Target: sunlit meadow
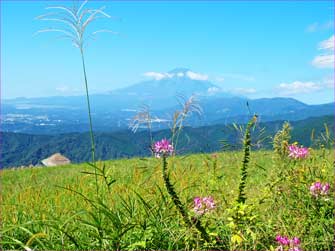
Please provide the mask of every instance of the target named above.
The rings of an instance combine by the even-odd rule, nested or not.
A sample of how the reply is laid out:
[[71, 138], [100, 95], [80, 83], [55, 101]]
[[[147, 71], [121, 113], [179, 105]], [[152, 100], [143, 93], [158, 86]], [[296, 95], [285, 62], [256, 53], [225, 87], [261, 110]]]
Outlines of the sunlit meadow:
[[[270, 151], [251, 152], [245, 188], [246, 202], [237, 203], [243, 152], [224, 152], [211, 155], [167, 156], [168, 177], [182, 204], [191, 225], [187, 225], [166, 188], [162, 174], [162, 158], [151, 158], [98, 162], [95, 166], [104, 171], [98, 179], [99, 196], [96, 196], [95, 181], [91, 166], [87, 164], [17, 170], [2, 170], [2, 220], [1, 241], [2, 249], [67, 250], [116, 250], [155, 249], [178, 250], [182, 249], [262, 250], [333, 250], [334, 223], [333, 216], [334, 201], [333, 196], [333, 151], [325, 149], [316, 150], [310, 149], [308, 157], [301, 159], [286, 157], [282, 158]], [[201, 225], [209, 237], [207, 242], [195, 226], [197, 221], [201, 220]], [[199, 198], [210, 198], [211, 203], [200, 205]], [[299, 238], [293, 243], [284, 241]]]
[[[152, 157], [114, 160], [102, 162], [96, 160], [93, 126], [84, 53], [86, 27], [98, 17], [111, 17], [101, 9], [85, 9], [86, 1], [75, 9], [59, 6], [48, 9], [61, 11], [61, 18], [52, 13], [37, 17], [41, 20], [65, 24], [66, 29], [47, 29], [39, 32], [60, 32], [73, 42], [80, 52], [87, 104], [91, 146], [91, 162], [74, 165], [1, 170], [1, 235], [0, 244], [2, 250], [185, 250], [274, 250], [281, 251], [334, 250], [334, 156], [332, 148], [334, 139], [329, 136], [307, 148], [290, 140], [290, 125], [286, 122], [272, 140], [273, 150], [255, 150], [255, 128], [258, 124], [257, 115], [250, 115], [250, 121], [245, 125], [239, 125], [242, 151], [222, 151], [210, 154], [178, 155], [178, 139], [183, 131], [184, 123], [191, 113], [201, 113], [201, 107], [196, 104], [194, 96], [184, 100], [182, 108], [173, 114], [170, 138], [153, 139], [149, 109], [140, 112], [134, 119], [134, 132], [142, 121], [150, 137]], [[97, 30], [91, 34], [109, 31]]]

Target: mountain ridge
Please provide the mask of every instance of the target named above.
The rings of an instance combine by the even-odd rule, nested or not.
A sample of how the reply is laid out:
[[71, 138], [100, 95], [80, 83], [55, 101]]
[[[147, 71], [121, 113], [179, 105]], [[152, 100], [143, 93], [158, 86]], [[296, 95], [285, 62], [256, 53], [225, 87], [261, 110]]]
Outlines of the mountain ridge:
[[[203, 109], [203, 116], [199, 120], [197, 116], [189, 117], [189, 125], [194, 127], [214, 124], [245, 123], [247, 116], [254, 113], [258, 114], [262, 121], [271, 121], [280, 119], [293, 120], [303, 119], [317, 115], [327, 115], [334, 114], [334, 107], [333, 103], [318, 105], [308, 105], [295, 99], [283, 97], [252, 99], [225, 92], [218, 86], [209, 81], [207, 76], [188, 69], [179, 67], [165, 73], [148, 72], [152, 79], [143, 81], [127, 87], [104, 94], [90, 94], [91, 108], [95, 131], [113, 131], [128, 128], [136, 113], [140, 112], [144, 105], [151, 111], [151, 118], [155, 118], [154, 130], [168, 128], [171, 115], [177, 110], [181, 108], [177, 98], [182, 96], [186, 99], [195, 94], [199, 104]], [[29, 99], [25, 98], [2, 101], [2, 131], [11, 132], [18, 132], [38, 134], [50, 134], [72, 132], [81, 132], [87, 130], [88, 122], [86, 98], [82, 96], [75, 96], [34, 98]]]
[[[27, 166], [31, 164], [36, 165], [41, 160], [48, 157], [54, 153], [59, 152], [67, 157], [73, 162], [84, 162], [90, 160], [90, 137], [88, 132], [51, 135], [36, 135], [8, 132], [1, 132], [2, 141], [1, 156], [1, 167], [19, 166], [23, 165]], [[140, 130], [135, 134], [129, 130], [123, 130], [115, 132], [95, 132], [96, 150], [96, 158], [102, 160], [107, 159], [124, 158], [128, 158], [136, 156], [150, 156], [150, 149], [149, 151], [150, 142], [147, 130]], [[231, 125], [219, 124], [194, 128], [190, 127], [185, 127], [180, 138], [180, 147], [177, 148], [179, 154], [183, 154], [205, 152], [213, 152], [221, 150], [222, 146], [219, 140], [224, 140], [234, 149], [239, 149], [240, 145], [240, 141], [239, 132]], [[315, 143], [311, 138], [312, 130], [316, 139], [321, 133], [325, 133], [324, 125], [326, 124], [332, 137], [334, 128], [334, 116], [325, 116], [321, 117], [316, 117], [290, 122], [293, 128], [292, 133], [292, 142], [297, 141], [305, 146], [309, 146]], [[252, 132], [252, 139], [257, 140], [260, 129], [265, 127], [267, 137], [272, 137], [281, 127], [284, 121], [280, 120], [277, 121], [261, 122], [257, 130]], [[154, 139], [157, 140], [170, 137], [170, 129], [165, 129], [153, 132]], [[272, 147], [271, 140], [262, 141], [262, 147], [268, 149]]]

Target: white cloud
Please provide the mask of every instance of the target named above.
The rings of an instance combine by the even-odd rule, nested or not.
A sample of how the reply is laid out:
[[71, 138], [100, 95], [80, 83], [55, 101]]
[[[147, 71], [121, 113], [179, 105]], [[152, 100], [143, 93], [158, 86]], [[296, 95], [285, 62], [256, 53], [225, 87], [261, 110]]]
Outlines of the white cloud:
[[311, 33], [315, 32], [328, 30], [333, 28], [334, 27], [334, 23], [331, 21], [327, 21], [329, 22], [321, 23], [316, 22], [312, 24], [311, 24], [306, 28], [306, 32], [310, 32]]
[[297, 94], [303, 94], [312, 93], [318, 91], [322, 91], [328, 89], [333, 89], [334, 87], [334, 77], [332, 76], [328, 76], [317, 82], [309, 81], [305, 82], [299, 81], [295, 81], [291, 83], [282, 83], [277, 86], [276, 89], [281, 95], [285, 95], [289, 96]]
[[159, 80], [167, 78], [170, 78], [174, 75], [172, 74], [165, 73], [153, 72], [147, 72], [143, 74], [144, 76], [154, 78], [155, 80]]
[[317, 49], [322, 50], [334, 50], [334, 35], [330, 37], [330, 38], [319, 43], [319, 48]]
[[320, 42], [318, 48], [320, 50], [325, 51], [325, 53], [320, 55], [318, 55], [313, 59], [312, 64], [313, 65], [318, 68], [333, 68], [334, 66], [334, 35], [330, 37], [330, 38]]
[[319, 83], [311, 82], [307, 82], [295, 81], [291, 83], [281, 83], [277, 88], [281, 95], [292, 95], [297, 94], [310, 93], [316, 91], [318, 91], [322, 89], [322, 87]]
[[254, 88], [235, 88], [231, 90], [232, 93], [241, 94], [253, 94], [257, 92], [258, 91]]
[[143, 74], [144, 76], [152, 78], [156, 80], [160, 80], [168, 78], [179, 77], [188, 77], [189, 79], [196, 80], [202, 80], [200, 81], [208, 80], [208, 75], [198, 73], [191, 71], [186, 71], [188, 72], [169, 73], [151, 72], [147, 72]]
[[187, 71], [186, 74], [190, 79], [197, 80], [201, 80], [203, 81], [208, 80], [208, 75], [197, 73], [191, 71]]
[[331, 55], [320, 55], [315, 57], [312, 62], [313, 65], [318, 68], [330, 68], [334, 67], [334, 54], [329, 54]]

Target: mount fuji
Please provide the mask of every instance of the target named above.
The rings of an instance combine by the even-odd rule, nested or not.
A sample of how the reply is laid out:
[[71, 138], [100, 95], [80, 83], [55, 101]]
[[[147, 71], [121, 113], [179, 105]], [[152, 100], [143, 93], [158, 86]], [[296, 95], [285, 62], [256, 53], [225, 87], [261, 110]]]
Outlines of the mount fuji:
[[[171, 120], [171, 115], [179, 107], [178, 96], [188, 98], [192, 95], [196, 96], [203, 111], [203, 115], [200, 120], [192, 116], [189, 120], [190, 125], [195, 127], [205, 125], [236, 123], [246, 123], [251, 113], [257, 113], [262, 121], [287, 120], [299, 120], [307, 118], [334, 114], [334, 104], [308, 105], [292, 98], [272, 98], [250, 99], [223, 91], [219, 86], [209, 81], [207, 76], [185, 68], [177, 68], [165, 73], [149, 72], [145, 75], [151, 79], [126, 87], [114, 90], [104, 94], [94, 94], [90, 96], [94, 128], [98, 131], [113, 131], [127, 128], [133, 118], [143, 105], [149, 106], [153, 118], [158, 118], [153, 129], [165, 128], [169, 125], [165, 124]], [[88, 125], [86, 98], [82, 96], [70, 96], [64, 97], [57, 96], [53, 97], [33, 98], [21, 98], [6, 100], [2, 100], [2, 131], [43, 134], [49, 134], [87, 131]]]

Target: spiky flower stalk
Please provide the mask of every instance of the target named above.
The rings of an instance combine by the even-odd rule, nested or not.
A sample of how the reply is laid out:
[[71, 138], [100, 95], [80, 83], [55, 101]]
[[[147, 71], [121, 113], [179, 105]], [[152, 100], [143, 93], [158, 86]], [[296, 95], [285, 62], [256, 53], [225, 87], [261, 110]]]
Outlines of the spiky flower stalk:
[[[162, 158], [162, 174], [165, 186], [173, 202], [181, 215], [186, 226], [190, 228], [192, 227], [192, 223], [190, 220], [183, 204], [179, 198], [170, 180], [167, 167], [168, 165], [167, 161], [167, 157], [173, 153], [174, 149], [173, 147], [168, 140], [164, 139], [163, 140], [156, 142], [153, 147], [156, 157], [161, 158]], [[207, 242], [211, 241], [205, 229], [201, 224], [201, 223], [200, 219], [195, 219], [195, 223], [194, 221], [195, 226], [200, 233], [203, 239], [207, 241]]]
[[241, 176], [241, 180], [239, 186], [239, 193], [238, 197], [237, 202], [241, 203], [245, 203], [246, 199], [245, 189], [247, 176], [248, 175], [247, 170], [248, 165], [250, 160], [251, 138], [251, 133], [250, 133], [252, 126], [256, 123], [257, 119], [257, 118], [256, 114], [248, 123], [245, 131], [245, 135], [243, 144], [244, 148], [244, 157], [242, 163]]
[[[87, 104], [88, 110], [89, 127], [91, 143], [91, 158], [93, 165], [95, 162], [95, 146], [93, 129], [89, 94], [87, 77], [84, 53], [84, 48], [86, 44], [89, 39], [94, 39], [94, 36], [98, 33], [104, 32], [108, 32], [115, 33], [109, 30], [99, 30], [95, 31], [88, 35], [87, 34], [87, 27], [95, 20], [99, 18], [110, 18], [110, 16], [103, 11], [104, 7], [99, 8], [101, 9], [90, 9], [84, 8], [88, 1], [89, 0], [85, 0], [80, 6], [75, 5], [71, 8], [64, 6], [56, 6], [48, 7], [45, 9], [56, 11], [39, 16], [35, 19], [46, 21], [51, 21], [59, 23], [61, 27], [55, 28], [50, 28], [38, 31], [36, 34], [47, 32], [55, 32], [63, 34], [61, 38], [69, 39], [75, 47], [79, 49], [81, 56], [82, 66], [84, 78]], [[97, 186], [97, 180], [96, 169], [95, 172], [96, 184]], [[98, 194], [98, 185], [97, 187], [97, 192]]]
[[163, 154], [162, 161], [162, 171], [164, 183], [169, 194], [172, 200], [180, 213], [181, 214], [186, 225], [191, 228], [192, 226], [192, 224], [188, 217], [188, 215], [185, 210], [183, 205], [174, 189], [174, 188], [171, 182], [170, 181], [167, 169], [167, 157], [164, 155]]

